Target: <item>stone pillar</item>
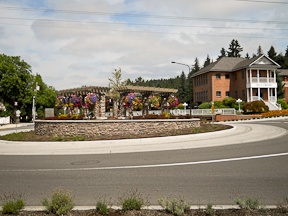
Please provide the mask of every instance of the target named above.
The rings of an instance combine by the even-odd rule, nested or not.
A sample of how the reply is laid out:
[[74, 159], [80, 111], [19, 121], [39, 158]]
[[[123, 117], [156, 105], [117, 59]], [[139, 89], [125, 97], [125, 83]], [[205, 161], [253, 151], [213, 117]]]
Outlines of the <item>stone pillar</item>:
[[120, 96], [120, 103], [119, 101], [120, 105], [120, 117], [126, 117], [126, 107], [124, 105], [125, 102], [124, 102], [126, 94], [125, 93], [121, 93]]
[[114, 118], [118, 118], [118, 108], [116, 99], [113, 99], [113, 116]]
[[162, 114], [163, 112], [167, 112], [167, 104], [169, 96], [168, 94], [164, 94], [162, 95], [161, 96], [161, 110]]
[[99, 116], [101, 119], [106, 118], [105, 113], [106, 109], [105, 104], [105, 94], [106, 94], [105, 92], [101, 92], [100, 95], [100, 99], [99, 103], [100, 105]]
[[148, 96], [149, 98], [150, 93], [146, 93], [146, 92], [142, 94], [142, 98], [143, 110], [143, 116], [147, 116], [149, 113]]
[[97, 104], [94, 105], [93, 114], [95, 118], [101, 117], [100, 116], [99, 112], [100, 108], [100, 104], [99, 100], [97, 100]]

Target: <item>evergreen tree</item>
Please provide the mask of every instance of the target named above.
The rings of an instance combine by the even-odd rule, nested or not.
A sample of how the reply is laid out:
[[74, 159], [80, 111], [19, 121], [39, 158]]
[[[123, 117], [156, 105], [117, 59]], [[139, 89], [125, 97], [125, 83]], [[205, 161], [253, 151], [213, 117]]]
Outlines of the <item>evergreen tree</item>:
[[250, 59], [250, 57], [248, 53], [247, 52], [245, 57], [246, 59]]
[[284, 64], [282, 66], [283, 69], [288, 69], [288, 46], [287, 46], [284, 58]]
[[222, 49], [220, 51], [221, 55], [219, 56], [218, 56], [217, 60], [218, 60], [223, 57], [226, 57], [226, 51], [222, 46]]
[[180, 77], [180, 83], [177, 94], [179, 102], [179, 103], [183, 103], [187, 101], [186, 82], [186, 76], [183, 70]]
[[193, 74], [194, 73], [200, 70], [200, 66], [198, 58], [196, 56], [194, 64], [193, 66], [194, 66], [192, 70]]
[[230, 44], [228, 49], [231, 51], [227, 51], [228, 58], [229, 57], [241, 57], [240, 51], [241, 53], [243, 50], [243, 49], [240, 45], [238, 41], [238, 40], [233, 39]]
[[258, 56], [263, 54], [262, 48], [260, 44], [257, 50], [257, 54]]
[[277, 97], [278, 99], [282, 99], [285, 95], [284, 96], [285, 92], [283, 89], [283, 88], [285, 85], [279, 75], [277, 71], [276, 73], [276, 77], [277, 87]]
[[275, 61], [276, 59], [277, 53], [272, 45], [267, 53], [269, 58], [270, 58]]
[[204, 63], [203, 67], [204, 67], [208, 66], [211, 62], [209, 55], [207, 55], [207, 57]]

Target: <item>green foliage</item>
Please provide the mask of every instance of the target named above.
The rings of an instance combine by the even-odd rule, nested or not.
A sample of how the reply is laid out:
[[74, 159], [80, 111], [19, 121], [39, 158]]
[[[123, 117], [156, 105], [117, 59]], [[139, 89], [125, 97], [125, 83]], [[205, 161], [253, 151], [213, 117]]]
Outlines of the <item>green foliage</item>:
[[98, 201], [96, 205], [96, 212], [97, 212], [102, 215], [104, 215], [108, 213], [109, 211], [108, 205], [107, 203], [102, 201]]
[[236, 104], [238, 107], [238, 103], [236, 103], [236, 99], [235, 99], [231, 97], [227, 97], [229, 98], [224, 98], [222, 102], [224, 106], [227, 106], [233, 108], [234, 105]]
[[73, 202], [74, 196], [72, 196], [70, 191], [69, 191], [57, 189], [52, 192], [50, 201], [47, 197], [43, 198], [42, 203], [42, 204], [45, 208], [47, 212], [52, 213], [58, 215], [66, 214], [71, 210], [73, 209], [75, 205]]
[[285, 93], [284, 89], [283, 89], [285, 85], [280, 77], [278, 72], [276, 72], [276, 76], [277, 88], [277, 98], [280, 99], [284, 98], [285, 94]]
[[240, 51], [241, 53], [243, 50], [243, 49], [240, 45], [238, 41], [238, 40], [233, 39], [229, 45], [229, 48], [227, 48], [231, 51], [227, 51], [227, 56], [230, 57], [241, 57]]
[[206, 214], [208, 215], [212, 215], [214, 211], [213, 210], [212, 205], [213, 204], [209, 203], [208, 204], [206, 207]]
[[130, 84], [128, 80], [122, 81], [122, 75], [121, 68], [117, 69], [119, 70], [115, 69], [115, 72], [112, 72], [112, 78], [108, 78], [110, 87], [111, 87], [111, 91], [108, 93], [107, 97], [111, 98], [118, 101], [120, 100], [120, 95], [116, 90], [117, 87], [126, 86], [124, 85]]
[[286, 102], [282, 99], [278, 99], [277, 102], [279, 104], [281, 104], [282, 109], [288, 109], [288, 106]]
[[260, 113], [264, 112], [268, 112], [269, 110], [268, 105], [267, 107], [263, 101], [252, 101], [254, 102], [249, 102], [244, 104], [243, 107], [244, 112]]
[[5, 214], [19, 214], [20, 211], [24, 208], [26, 204], [24, 200], [25, 199], [23, 195], [20, 193], [18, 194], [14, 192], [15, 193], [9, 194], [10, 195], [4, 194], [4, 195], [0, 197], [0, 201], [2, 209], [2, 213]]
[[203, 103], [199, 105], [199, 109], [210, 109], [211, 107], [211, 102], [206, 102], [204, 103]]
[[159, 197], [157, 201], [158, 201], [159, 205], [163, 208], [168, 212], [176, 215], [179, 216], [183, 215], [185, 211], [186, 211], [190, 209], [190, 205], [187, 203], [183, 197], [175, 198], [167, 198]]
[[239, 205], [240, 208], [243, 208], [255, 210], [259, 208], [259, 199], [257, 198], [255, 198], [251, 196], [247, 196], [245, 200], [246, 201], [242, 201], [242, 199], [241, 198], [237, 198], [234, 200], [237, 205]]
[[139, 193], [137, 189], [135, 190], [131, 190], [124, 193], [122, 195], [119, 199], [120, 206], [121, 206], [123, 211], [132, 210], [141, 210], [141, 209], [144, 205], [148, 205], [148, 200], [145, 204], [145, 201], [141, 193]]
[[181, 110], [185, 109], [184, 108], [183, 104], [181, 103], [180, 103], [177, 108]]

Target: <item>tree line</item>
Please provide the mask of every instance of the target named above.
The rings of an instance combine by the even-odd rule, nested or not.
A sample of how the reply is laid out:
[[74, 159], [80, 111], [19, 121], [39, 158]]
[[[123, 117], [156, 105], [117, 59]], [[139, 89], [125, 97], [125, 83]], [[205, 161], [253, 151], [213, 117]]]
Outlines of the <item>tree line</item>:
[[[189, 102], [190, 94], [193, 102], [193, 88], [192, 75], [201, 69], [213, 63], [213, 59], [209, 58], [209, 53], [206, 58], [202, 67], [200, 66], [199, 59], [196, 57], [192, 66], [192, 67], [187, 76], [182, 70], [181, 76], [177, 75], [176, 77], [167, 79], [158, 79], [144, 80], [141, 76], [135, 79], [134, 81], [129, 79], [127, 81], [127, 85], [143, 86], [156, 87], [166, 88], [170, 88], [179, 89], [176, 95], [179, 99], [179, 103]], [[241, 52], [243, 52], [243, 49], [238, 41], [238, 40], [233, 39], [229, 45], [227, 50], [223, 47], [221, 48], [220, 53], [216, 60], [218, 60], [223, 57], [241, 57]], [[288, 69], [288, 45], [285, 51], [285, 54], [276, 52], [275, 48], [272, 45], [267, 53], [267, 56], [280, 65], [282, 69]], [[278, 89], [278, 95], [281, 99], [284, 95], [281, 86], [283, 86], [279, 77], [277, 77], [278, 86], [280, 86]], [[256, 56], [260, 55], [264, 53], [262, 49], [261, 45], [258, 46], [257, 52], [252, 54], [252, 58]], [[249, 53], [246, 53], [245, 58], [250, 59]], [[191, 91], [189, 91], [189, 86], [190, 84]]]

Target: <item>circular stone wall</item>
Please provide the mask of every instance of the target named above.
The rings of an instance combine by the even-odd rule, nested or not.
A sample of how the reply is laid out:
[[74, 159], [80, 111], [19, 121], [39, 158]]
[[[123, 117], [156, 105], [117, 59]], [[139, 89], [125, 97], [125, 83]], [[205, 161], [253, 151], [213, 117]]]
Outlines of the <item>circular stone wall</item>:
[[132, 135], [151, 134], [169, 130], [200, 127], [200, 119], [193, 118], [195, 119], [174, 119], [132, 120], [78, 120], [35, 120], [35, 126], [34, 132], [36, 135], [59, 136], [71, 136], [96, 135], [101, 136], [126, 135]]

